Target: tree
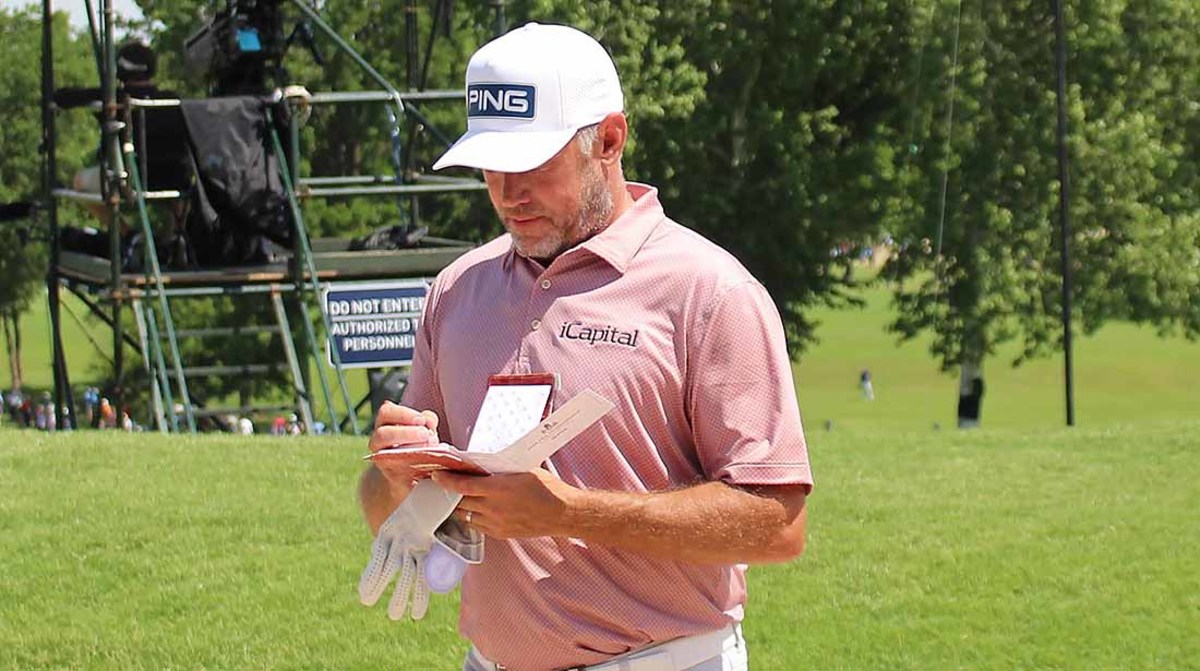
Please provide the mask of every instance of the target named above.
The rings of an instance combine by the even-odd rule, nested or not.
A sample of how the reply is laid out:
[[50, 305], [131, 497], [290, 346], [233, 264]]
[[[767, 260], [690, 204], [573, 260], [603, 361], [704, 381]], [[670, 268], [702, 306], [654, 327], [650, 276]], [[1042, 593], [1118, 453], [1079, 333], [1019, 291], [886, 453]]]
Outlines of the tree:
[[[961, 369], [962, 391], [983, 380], [982, 364], [1003, 342], [1018, 341], [1022, 348], [1013, 365], [1062, 348], [1055, 123], [1052, 3], [1026, 0], [998, 5], [963, 2], [955, 96], [950, 98], [955, 2], [926, 3], [931, 16], [925, 79], [941, 86], [925, 86], [930, 104], [914, 112], [918, 151], [898, 166], [913, 195], [913, 208], [898, 211], [892, 222], [909, 244], [887, 271], [900, 280], [894, 289], [898, 314], [891, 327], [905, 339], [931, 331], [933, 352], [944, 370]], [[1197, 254], [1200, 232], [1196, 154], [1200, 114], [1197, 110], [1200, 18], [1187, 0], [1164, 2], [1110, 0], [1068, 4], [1072, 202], [1073, 235], [1071, 241], [1076, 291], [1073, 321], [1089, 334], [1111, 319], [1130, 319], [1195, 337], [1200, 334], [1200, 283]], [[954, 104], [952, 129], [945, 121], [950, 103]]]
[[[40, 200], [42, 190], [39, 148], [42, 140], [41, 103], [41, 16], [34, 7], [12, 9], [0, 6], [0, 40], [6, 47], [7, 63], [0, 71], [0, 136], [0, 202]], [[35, 229], [32, 221], [2, 223], [0, 230], [0, 322], [3, 326], [12, 387], [20, 388], [22, 381], [20, 317], [37, 294], [38, 280], [45, 276], [45, 231]], [[66, 14], [55, 13], [53, 30], [56, 43], [55, 66], [59, 85], [82, 84], [89, 68], [94, 68], [88, 47], [71, 34]], [[60, 165], [65, 174], [81, 165], [88, 148], [87, 132], [67, 132], [60, 139], [60, 153], [65, 159]], [[65, 212], [68, 221], [73, 214]]]
[[911, 9], [898, 3], [845, 3], [816, 0], [780, 0], [756, 3], [716, 0], [668, 3], [580, 2], [511, 2], [513, 24], [528, 19], [569, 23], [594, 34], [611, 50], [623, 79], [633, 138], [627, 156], [630, 175], [658, 185], [670, 215], [732, 251], [764, 283], [780, 308], [794, 357], [815, 338], [812, 306], [855, 304], [849, 257], [829, 253], [842, 242], [860, 246], [878, 237], [889, 211], [902, 205], [893, 161], [898, 151], [894, 109], [900, 100], [913, 20]]

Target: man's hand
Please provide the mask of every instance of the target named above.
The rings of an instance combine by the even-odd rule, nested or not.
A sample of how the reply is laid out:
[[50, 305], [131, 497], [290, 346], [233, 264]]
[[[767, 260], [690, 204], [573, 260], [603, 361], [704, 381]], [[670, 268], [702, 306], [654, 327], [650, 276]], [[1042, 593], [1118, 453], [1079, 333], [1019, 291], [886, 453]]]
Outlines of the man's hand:
[[439, 420], [437, 414], [431, 411], [420, 411], [385, 400], [377, 415], [374, 430], [370, 438], [369, 447], [372, 452], [399, 445], [436, 445], [439, 441], [437, 431]]
[[433, 473], [433, 480], [448, 492], [460, 493], [464, 496], [455, 514], [456, 518], [491, 537], [504, 539], [549, 536], [568, 536], [569, 532], [564, 518], [572, 500], [579, 490], [567, 484], [549, 472], [540, 468], [530, 473], [484, 476], [473, 476], [441, 471]]
[[[404, 445], [427, 446], [437, 445], [439, 441], [437, 430], [439, 422], [437, 414], [431, 411], [419, 411], [387, 400], [377, 414], [374, 430], [369, 441], [369, 448], [372, 453], [391, 447]], [[408, 469], [396, 464], [373, 464], [364, 473], [360, 482], [359, 496], [367, 521], [373, 532], [377, 532], [383, 522], [406, 496], [415, 484]]]
[[[380, 409], [376, 417], [375, 428], [369, 440], [369, 448], [372, 453], [395, 446], [433, 446], [439, 443], [437, 429], [439, 422], [437, 414], [431, 411], [421, 411], [386, 401]], [[411, 489], [413, 482], [408, 470], [396, 464], [376, 463], [375, 466], [388, 482], [393, 493], [401, 498]]]
[[435, 530], [452, 513], [460, 497], [456, 494], [445, 491], [434, 483], [426, 480], [416, 485], [409, 496], [395, 509], [381, 526], [373, 544], [371, 558], [361, 577], [359, 587], [360, 601], [370, 607], [377, 602], [395, 575], [399, 574], [396, 590], [388, 608], [388, 616], [394, 620], [401, 619], [409, 609], [410, 599], [412, 604], [411, 615], [413, 619], [422, 619], [428, 604], [428, 591], [423, 565], [432, 545]]

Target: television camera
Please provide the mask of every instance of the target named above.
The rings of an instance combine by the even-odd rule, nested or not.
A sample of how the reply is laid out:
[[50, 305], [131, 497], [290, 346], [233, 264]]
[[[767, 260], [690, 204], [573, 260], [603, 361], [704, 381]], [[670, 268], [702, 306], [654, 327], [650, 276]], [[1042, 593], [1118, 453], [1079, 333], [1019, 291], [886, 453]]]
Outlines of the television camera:
[[191, 71], [203, 73], [210, 83], [210, 94], [214, 96], [245, 95], [260, 95], [287, 83], [287, 73], [282, 63], [287, 50], [297, 38], [312, 54], [317, 64], [324, 65], [324, 59], [314, 39], [310, 24], [301, 20], [285, 38], [283, 0], [224, 0], [223, 6], [210, 21], [185, 41], [186, 63]]

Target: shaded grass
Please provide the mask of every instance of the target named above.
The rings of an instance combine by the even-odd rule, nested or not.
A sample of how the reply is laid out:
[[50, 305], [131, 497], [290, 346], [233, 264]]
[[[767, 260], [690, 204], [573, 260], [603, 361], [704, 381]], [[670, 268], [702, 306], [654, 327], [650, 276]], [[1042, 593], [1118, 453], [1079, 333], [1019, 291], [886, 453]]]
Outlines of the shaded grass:
[[[1194, 421], [1082, 430], [940, 432], [849, 429], [811, 435], [818, 487], [811, 501], [808, 552], [795, 563], [751, 569], [747, 625], [753, 669], [1104, 669], [1196, 668], [1200, 651], [1200, 487], [1200, 423]], [[55, 435], [0, 431], [0, 669], [104, 669], [457, 668], [466, 645], [455, 633], [456, 597], [435, 597], [429, 617], [419, 624], [388, 622], [382, 607], [362, 608], [354, 590], [370, 544], [352, 495], [363, 445], [355, 439], [185, 438], [88, 432]]]

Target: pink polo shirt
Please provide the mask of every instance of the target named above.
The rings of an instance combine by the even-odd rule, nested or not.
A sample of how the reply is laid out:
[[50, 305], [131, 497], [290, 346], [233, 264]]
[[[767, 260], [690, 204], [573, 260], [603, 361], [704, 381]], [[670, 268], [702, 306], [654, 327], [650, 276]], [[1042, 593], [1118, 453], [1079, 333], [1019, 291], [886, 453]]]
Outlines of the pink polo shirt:
[[[588, 489], [642, 492], [667, 490], [705, 479], [745, 485], [813, 484], [781, 321], [768, 293], [735, 258], [694, 232], [666, 218], [654, 188], [631, 183], [635, 205], [606, 230], [556, 258], [548, 268], [514, 253], [507, 234], [461, 257], [439, 275], [429, 294], [404, 404], [440, 414], [442, 440], [466, 446], [491, 374], [553, 372], [560, 376], [556, 407], [587, 388], [616, 403], [615, 409], [550, 459], [555, 470], [566, 483]], [[657, 642], [711, 631], [742, 618], [746, 592], [744, 565], [704, 566], [662, 559], [570, 538], [487, 539], [485, 562], [470, 569], [463, 582], [460, 630], [487, 658], [516, 671], [547, 670], [594, 663]]]

